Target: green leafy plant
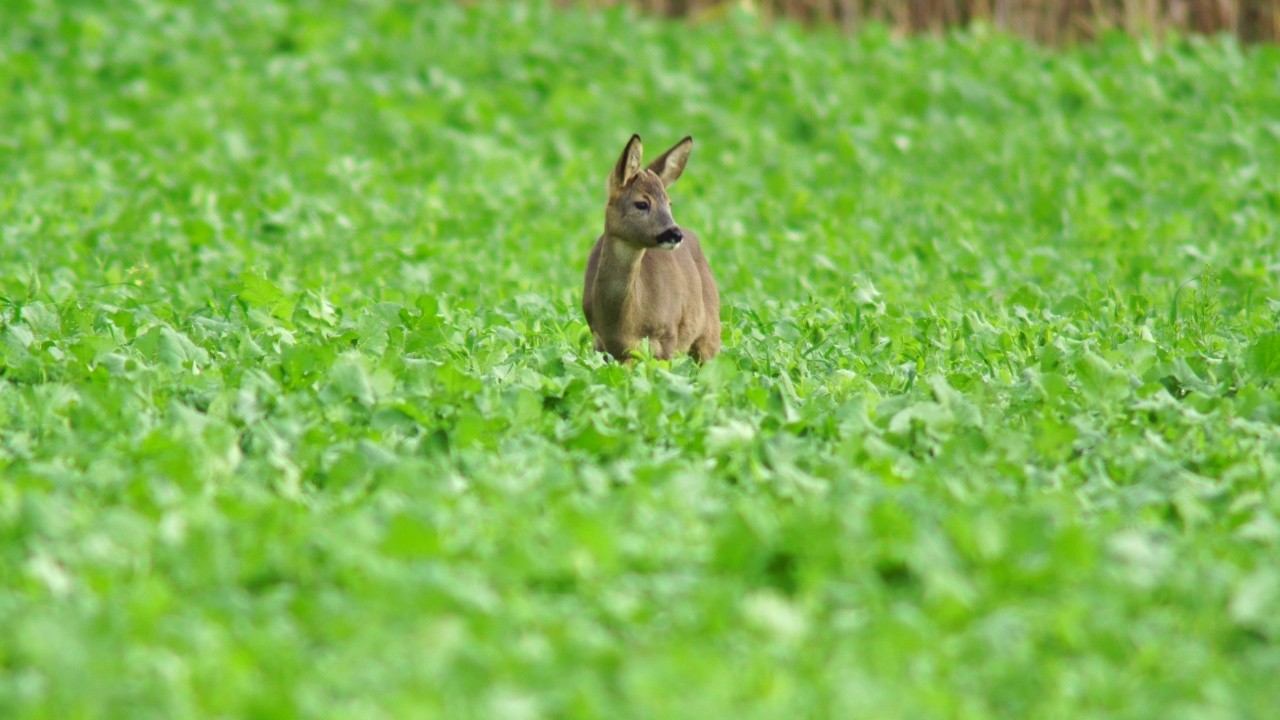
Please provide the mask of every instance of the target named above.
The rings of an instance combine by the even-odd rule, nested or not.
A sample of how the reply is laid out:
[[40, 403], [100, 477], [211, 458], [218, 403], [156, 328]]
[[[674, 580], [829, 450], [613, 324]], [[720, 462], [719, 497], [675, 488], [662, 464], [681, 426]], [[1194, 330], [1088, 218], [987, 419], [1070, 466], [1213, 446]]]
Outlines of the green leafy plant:
[[[193, 4], [8, 3], [0, 11], [0, 539], [0, 717], [898, 717], [1263, 716], [1274, 702], [1280, 453], [1275, 255], [1280, 137], [1276, 53], [1222, 39], [1179, 39], [1159, 48], [1121, 38], [1059, 53], [986, 31], [901, 41], [874, 27], [855, 37], [785, 25], [764, 29], [741, 14], [694, 24], [525, 3]], [[630, 371], [595, 354], [578, 303], [583, 262], [602, 224], [603, 177], [628, 134], [696, 140], [689, 173], [673, 191], [678, 218], [702, 237], [724, 297], [724, 353], [709, 364], [643, 359]]]

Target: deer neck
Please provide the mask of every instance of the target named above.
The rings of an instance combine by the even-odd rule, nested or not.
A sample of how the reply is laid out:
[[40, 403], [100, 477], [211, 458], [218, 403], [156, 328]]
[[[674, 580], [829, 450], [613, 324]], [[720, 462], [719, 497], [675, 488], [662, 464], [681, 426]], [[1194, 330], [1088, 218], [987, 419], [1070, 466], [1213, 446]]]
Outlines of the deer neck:
[[628, 306], [633, 307], [641, 292], [640, 273], [641, 262], [646, 250], [634, 248], [623, 241], [611, 235], [606, 235], [602, 250], [596, 284], [598, 298], [603, 312], [617, 319], [624, 313]]

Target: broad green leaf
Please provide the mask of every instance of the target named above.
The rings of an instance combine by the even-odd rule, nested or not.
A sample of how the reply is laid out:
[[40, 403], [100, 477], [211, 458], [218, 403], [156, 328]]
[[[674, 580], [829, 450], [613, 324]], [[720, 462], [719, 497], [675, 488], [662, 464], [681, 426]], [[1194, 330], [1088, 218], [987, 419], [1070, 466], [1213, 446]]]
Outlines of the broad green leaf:
[[1270, 379], [1280, 377], [1280, 332], [1273, 331], [1260, 336], [1249, 346], [1246, 358], [1247, 367], [1253, 373], [1261, 377]]
[[1086, 349], [1079, 357], [1073, 365], [1083, 392], [1095, 402], [1112, 402], [1124, 399], [1129, 395], [1130, 387], [1127, 371], [1111, 366], [1106, 360]]
[[243, 272], [238, 276], [242, 287], [239, 293], [240, 298], [251, 305], [265, 309], [276, 317], [288, 320], [293, 314], [294, 304], [293, 300], [289, 298], [275, 285], [263, 275], [253, 272]]

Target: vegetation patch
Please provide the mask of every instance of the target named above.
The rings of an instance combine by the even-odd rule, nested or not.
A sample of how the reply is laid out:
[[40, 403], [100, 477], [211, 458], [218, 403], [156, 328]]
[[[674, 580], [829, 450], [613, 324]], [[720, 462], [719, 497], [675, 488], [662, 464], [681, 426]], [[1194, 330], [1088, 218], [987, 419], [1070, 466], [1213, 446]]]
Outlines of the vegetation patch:
[[[9, 3], [0, 14], [0, 717], [10, 718], [339, 717], [1261, 717], [1273, 707], [1279, 662], [1280, 311], [1276, 241], [1280, 202], [1280, 61], [1273, 50], [1191, 38], [1161, 47], [1119, 38], [1060, 53], [984, 32], [899, 41], [875, 26], [856, 36], [760, 27], [739, 14], [697, 25], [531, 4], [329, 4]], [[602, 225], [605, 175], [632, 131], [661, 146], [694, 135], [690, 171], [671, 191], [678, 219], [701, 237], [724, 300], [724, 350], [711, 362], [641, 360], [629, 371], [595, 354], [579, 304], [583, 263]]]

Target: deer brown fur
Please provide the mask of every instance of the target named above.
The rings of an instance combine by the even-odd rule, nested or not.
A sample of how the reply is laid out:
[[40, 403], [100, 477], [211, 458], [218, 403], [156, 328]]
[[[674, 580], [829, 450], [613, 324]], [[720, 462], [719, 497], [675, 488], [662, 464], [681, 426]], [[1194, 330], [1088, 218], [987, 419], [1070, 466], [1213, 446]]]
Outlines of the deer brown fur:
[[584, 281], [583, 309], [594, 338], [594, 348], [626, 363], [643, 338], [648, 338], [653, 357], [667, 360], [678, 352], [687, 352], [699, 363], [710, 359], [721, 349], [718, 289], [696, 235], [674, 223], [667, 190], [682, 174], [692, 147], [692, 137], [687, 137], [642, 169], [642, 147], [639, 135], [633, 135], [608, 178], [605, 229], [589, 254]]

